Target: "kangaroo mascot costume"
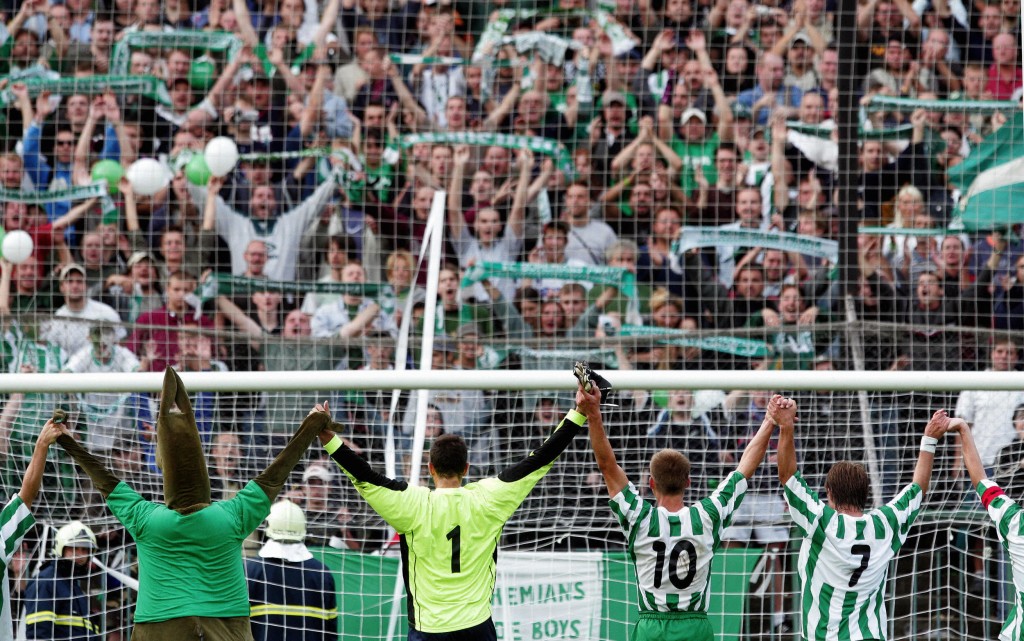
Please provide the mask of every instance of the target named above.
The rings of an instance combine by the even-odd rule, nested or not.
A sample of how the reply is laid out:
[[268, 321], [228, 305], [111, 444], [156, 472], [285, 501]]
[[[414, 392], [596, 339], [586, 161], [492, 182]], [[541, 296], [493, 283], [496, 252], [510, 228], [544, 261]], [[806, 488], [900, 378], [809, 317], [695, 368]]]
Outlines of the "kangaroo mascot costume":
[[[140, 583], [132, 641], [180, 641], [199, 638], [208, 641], [251, 641], [250, 608], [242, 552], [243, 541], [262, 523], [294, 466], [322, 429], [328, 426], [331, 418], [324, 412], [310, 413], [275, 460], [232, 499], [212, 503], [209, 477], [201, 442], [188, 394], [175, 370], [166, 368], [157, 424], [157, 462], [163, 474], [165, 505], [148, 501], [109, 471], [66, 432], [56, 440], [92, 480], [114, 514], [134, 538], [138, 551]], [[67, 414], [59, 409], [54, 412], [54, 422], [66, 421]]]

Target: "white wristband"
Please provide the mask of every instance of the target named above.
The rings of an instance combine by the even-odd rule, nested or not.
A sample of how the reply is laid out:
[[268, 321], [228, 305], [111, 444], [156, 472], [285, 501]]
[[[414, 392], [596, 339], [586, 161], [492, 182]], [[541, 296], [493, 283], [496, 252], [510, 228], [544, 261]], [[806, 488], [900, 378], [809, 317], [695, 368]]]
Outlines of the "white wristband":
[[926, 436], [922, 436], [920, 448], [921, 452], [928, 452], [934, 454], [936, 450], [936, 446], [938, 442], [938, 439], [932, 437]]

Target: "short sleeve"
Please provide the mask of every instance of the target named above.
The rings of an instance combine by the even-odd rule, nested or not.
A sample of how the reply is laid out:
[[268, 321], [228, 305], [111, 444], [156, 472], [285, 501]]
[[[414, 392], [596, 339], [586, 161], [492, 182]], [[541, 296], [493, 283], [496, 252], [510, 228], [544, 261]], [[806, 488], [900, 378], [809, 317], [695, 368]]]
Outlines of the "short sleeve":
[[822, 503], [817, 493], [808, 486], [801, 474], [797, 472], [787, 482], [784, 489], [784, 495], [790, 510], [790, 514], [797, 526], [806, 534], [813, 530], [823, 513], [826, 506]]
[[2, 545], [4, 563], [9, 564], [14, 554], [28, 530], [34, 525], [35, 521], [33, 516], [19, 495], [15, 494], [0, 512], [0, 545]]
[[709, 502], [713, 505], [719, 516], [718, 528], [728, 526], [732, 514], [741, 504], [747, 488], [747, 479], [740, 471], [734, 471], [723, 480], [709, 497], [701, 502]]
[[623, 530], [627, 535], [631, 534], [634, 528], [652, 508], [650, 504], [643, 500], [639, 495], [636, 486], [629, 481], [626, 487], [609, 500], [609, 504]]
[[107, 503], [112, 512], [135, 539], [141, 534], [149, 517], [159, 506], [146, 500], [122, 480], [114, 489], [107, 498]]
[[247, 483], [245, 487], [229, 500], [220, 502], [220, 506], [231, 514], [239, 526], [239, 538], [245, 538], [256, 529], [269, 514], [271, 505], [269, 498], [257, 482], [253, 480]]
[[919, 514], [924, 494], [921, 487], [915, 483], [910, 483], [891, 501], [879, 509], [889, 522], [900, 545], [905, 541], [911, 526]]
[[995, 483], [985, 478], [978, 485], [976, 489], [990, 517], [996, 525], [997, 530], [1000, 541], [1005, 542], [1008, 534], [1015, 523], [1019, 526], [1021, 511], [1020, 506], [1013, 500]]

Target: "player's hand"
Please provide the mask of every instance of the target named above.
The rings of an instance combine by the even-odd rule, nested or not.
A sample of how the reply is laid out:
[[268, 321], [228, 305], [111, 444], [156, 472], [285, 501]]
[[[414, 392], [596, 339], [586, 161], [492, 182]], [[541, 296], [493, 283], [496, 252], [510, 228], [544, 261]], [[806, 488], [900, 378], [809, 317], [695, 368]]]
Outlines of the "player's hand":
[[934, 438], [941, 438], [948, 429], [950, 419], [945, 409], [935, 411], [925, 427], [925, 435]]
[[969, 426], [966, 420], [959, 418], [950, 418], [946, 431], [949, 432], [963, 433], [965, 431], [969, 430]]
[[328, 401], [325, 400], [321, 403], [316, 404], [314, 408], [309, 412], [307, 416], [315, 413], [316, 412], [323, 412], [330, 416], [330, 413]]
[[581, 383], [579, 384], [576, 395], [576, 399], [577, 411], [589, 418], [595, 417], [600, 415], [600, 406], [601, 392], [597, 385], [592, 385], [590, 393], [586, 391]]
[[[795, 401], [789, 398], [785, 398], [778, 396], [773, 398], [769, 403], [769, 414], [776, 423], [783, 429], [793, 429], [795, 423], [797, 407]], [[776, 401], [773, 406], [772, 401]]]

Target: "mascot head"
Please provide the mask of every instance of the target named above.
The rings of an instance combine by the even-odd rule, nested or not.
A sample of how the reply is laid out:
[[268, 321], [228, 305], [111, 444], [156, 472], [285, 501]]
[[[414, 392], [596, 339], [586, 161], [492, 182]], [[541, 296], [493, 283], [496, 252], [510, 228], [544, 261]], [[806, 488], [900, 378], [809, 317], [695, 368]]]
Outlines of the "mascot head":
[[187, 391], [177, 373], [170, 367], [166, 367], [157, 423], [157, 438], [156, 461], [163, 474], [164, 486], [164, 496], [167, 507], [182, 514], [189, 514], [209, 506], [211, 502], [210, 481], [201, 440]]

